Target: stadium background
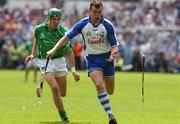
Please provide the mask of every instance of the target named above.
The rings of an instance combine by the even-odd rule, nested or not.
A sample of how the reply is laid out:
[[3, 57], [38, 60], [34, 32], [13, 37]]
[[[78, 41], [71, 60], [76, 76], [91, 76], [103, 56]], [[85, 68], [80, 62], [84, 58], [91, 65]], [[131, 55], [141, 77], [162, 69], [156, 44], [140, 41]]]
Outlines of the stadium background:
[[[145, 0], [137, 3], [112, 0], [113, 1], [104, 0], [104, 13], [106, 17], [112, 21], [115, 26], [120, 44], [120, 55], [121, 59], [117, 62], [116, 69], [121, 71], [116, 73], [116, 80], [115, 93], [109, 96], [111, 102], [112, 108], [117, 120], [121, 124], [180, 124], [180, 87], [179, 64], [180, 37], [179, 33], [180, 17], [180, 6], [179, 0]], [[26, 44], [32, 41], [34, 28], [38, 24], [42, 22], [46, 17], [47, 10], [51, 7], [59, 7], [64, 10], [63, 19], [63, 24], [70, 28], [75, 22], [88, 14], [87, 5], [88, 0], [57, 0], [42, 0], [7, 0], [6, 4], [2, 3], [6, 0], [0, 0], [0, 89], [0, 124], [62, 124], [56, 110], [51, 97], [51, 91], [47, 83], [44, 83], [43, 96], [40, 98], [36, 96], [36, 89], [39, 83], [33, 81], [34, 76], [30, 74], [27, 83], [24, 82], [24, 58], [27, 52], [25, 49]], [[106, 124], [108, 120], [96, 97], [96, 91], [90, 79], [87, 75], [86, 71], [78, 71], [82, 79], [77, 83], [73, 80], [73, 76], [69, 73], [67, 78], [68, 82], [68, 90], [67, 95], [63, 100], [70, 120], [70, 124]], [[144, 96], [145, 101], [142, 103], [142, 73], [133, 71], [140, 71], [140, 55], [146, 52], [146, 71], [158, 72], [172, 72], [170, 73], [145, 73], [144, 88], [145, 93]], [[85, 66], [83, 56], [81, 36], [77, 36], [74, 40], [74, 51], [76, 51], [76, 57], [80, 62], [77, 68], [84, 70]], [[39, 73], [38, 80], [41, 78]], [[122, 71], [131, 71], [129, 72], [120, 72]]]
[[[144, 52], [147, 56], [146, 63], [146, 71], [153, 72], [165, 72], [180, 73], [180, 2], [177, 0], [157, 0], [159, 1], [151, 0], [128, 0], [128, 2], [124, 0], [104, 0], [104, 16], [108, 18], [114, 25], [117, 32], [117, 38], [120, 44], [119, 49], [119, 58], [116, 63], [116, 69], [122, 71], [141, 71], [141, 56]], [[32, 41], [33, 37], [33, 33], [35, 26], [45, 20], [48, 8], [55, 7], [63, 9], [63, 16], [62, 23], [69, 28], [71, 28], [73, 24], [82, 18], [88, 15], [88, 0], [6, 0], [1, 0], [0, 13], [0, 69], [24, 69], [25, 48], [28, 41]], [[77, 62], [77, 69], [81, 70], [85, 70], [85, 63], [83, 55], [81, 35], [73, 39], [73, 44]]]

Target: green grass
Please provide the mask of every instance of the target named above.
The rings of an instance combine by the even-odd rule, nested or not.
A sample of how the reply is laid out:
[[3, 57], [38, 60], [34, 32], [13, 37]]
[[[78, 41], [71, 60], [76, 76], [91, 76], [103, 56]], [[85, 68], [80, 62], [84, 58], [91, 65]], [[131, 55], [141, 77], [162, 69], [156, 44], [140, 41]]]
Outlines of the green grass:
[[[119, 123], [117, 124], [180, 124], [180, 75], [176, 74], [159, 74], [145, 73], [145, 103], [142, 103], [141, 98], [141, 73], [121, 73], [117, 72], [116, 75], [116, 86], [114, 95], [110, 96], [111, 106], [114, 113]], [[26, 83], [23, 82], [24, 72], [22, 71], [13, 71], [1, 70], [0, 73], [0, 124], [61, 124], [60, 120], [52, 99], [50, 90], [47, 84], [44, 85], [43, 97], [41, 98], [36, 97], [36, 93], [35, 91], [38, 83], [33, 83], [32, 76], [32, 71], [30, 74], [29, 81]], [[64, 99], [63, 97], [65, 108], [67, 111], [71, 124], [107, 124], [107, 118], [105, 113], [98, 102], [96, 96], [96, 92], [93, 84], [87, 76], [86, 72], [80, 72], [81, 77], [81, 81], [78, 83], [74, 82], [72, 77], [69, 72], [68, 79], [68, 93]]]

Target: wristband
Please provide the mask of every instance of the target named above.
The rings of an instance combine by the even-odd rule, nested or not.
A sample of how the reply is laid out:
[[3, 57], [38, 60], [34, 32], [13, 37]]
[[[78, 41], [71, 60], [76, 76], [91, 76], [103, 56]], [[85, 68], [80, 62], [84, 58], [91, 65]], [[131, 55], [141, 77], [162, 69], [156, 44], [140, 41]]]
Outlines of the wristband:
[[75, 67], [72, 67], [71, 70], [72, 73], [76, 73]]

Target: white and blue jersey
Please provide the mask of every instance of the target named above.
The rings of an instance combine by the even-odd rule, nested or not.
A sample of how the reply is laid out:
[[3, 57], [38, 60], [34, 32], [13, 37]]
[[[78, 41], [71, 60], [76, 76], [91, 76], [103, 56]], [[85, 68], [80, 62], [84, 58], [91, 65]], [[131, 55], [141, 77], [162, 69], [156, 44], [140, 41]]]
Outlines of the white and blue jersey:
[[91, 22], [90, 17], [88, 17], [81, 20], [74, 25], [70, 31], [66, 34], [66, 38], [70, 40], [71, 39], [78, 34], [82, 34], [82, 35], [84, 42], [84, 48], [86, 56], [87, 64], [88, 71], [91, 72], [94, 70], [101, 70], [104, 72], [104, 76], [113, 76], [114, 74], [114, 62], [107, 62], [106, 59], [108, 59], [111, 53], [112, 46], [113, 47], [114, 47], [118, 45], [118, 44], [115, 33], [114, 28], [111, 22], [108, 20], [102, 17], [100, 24], [98, 26], [94, 26]]

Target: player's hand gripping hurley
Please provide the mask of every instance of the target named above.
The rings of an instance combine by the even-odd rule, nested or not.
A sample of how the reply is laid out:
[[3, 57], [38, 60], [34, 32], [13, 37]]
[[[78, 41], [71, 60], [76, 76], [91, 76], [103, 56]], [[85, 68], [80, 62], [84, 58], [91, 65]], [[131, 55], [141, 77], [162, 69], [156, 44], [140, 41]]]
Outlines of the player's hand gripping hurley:
[[45, 74], [46, 72], [47, 67], [49, 62], [49, 58], [47, 58], [46, 64], [44, 70], [45, 71], [42, 71], [39, 85], [36, 90], [37, 96], [40, 97], [42, 96], [43, 83]]

